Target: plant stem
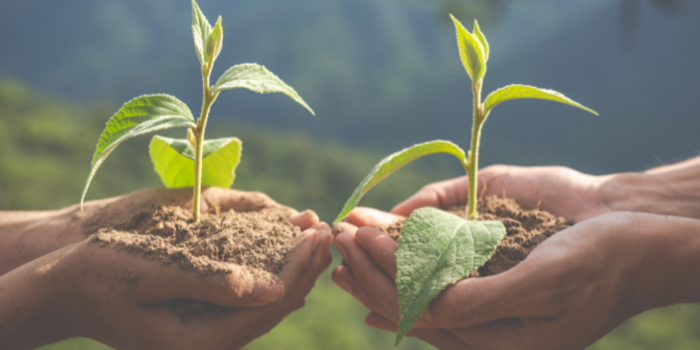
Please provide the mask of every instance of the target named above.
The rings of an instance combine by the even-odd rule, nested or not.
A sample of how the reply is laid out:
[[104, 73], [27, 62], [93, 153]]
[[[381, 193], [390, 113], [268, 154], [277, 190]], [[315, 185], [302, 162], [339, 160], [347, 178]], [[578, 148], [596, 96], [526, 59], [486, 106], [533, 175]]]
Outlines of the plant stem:
[[483, 112], [483, 106], [481, 102], [481, 95], [482, 83], [480, 81], [472, 84], [472, 89], [474, 100], [473, 125], [472, 129], [471, 148], [469, 154], [469, 167], [468, 171], [469, 189], [469, 196], [467, 212], [467, 219], [472, 220], [478, 217], [477, 207], [478, 163], [480, 136], [483, 124], [486, 118]]
[[203, 145], [206, 123], [211, 106], [218, 95], [218, 92], [213, 94], [209, 85], [209, 73], [212, 66], [208, 66], [203, 69], [204, 96], [202, 109], [200, 117], [197, 123], [197, 128], [195, 134], [195, 160], [194, 164], [195, 178], [193, 189], [193, 208], [192, 217], [194, 222], [198, 222], [200, 219], [202, 171]]

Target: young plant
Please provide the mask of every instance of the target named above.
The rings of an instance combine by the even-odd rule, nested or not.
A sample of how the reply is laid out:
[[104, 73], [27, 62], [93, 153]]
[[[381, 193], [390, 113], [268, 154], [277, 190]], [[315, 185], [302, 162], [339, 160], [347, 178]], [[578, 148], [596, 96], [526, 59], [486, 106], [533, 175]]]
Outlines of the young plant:
[[467, 276], [487, 261], [507, 231], [500, 221], [474, 221], [478, 218], [477, 205], [478, 161], [480, 136], [483, 125], [493, 108], [503, 102], [515, 99], [541, 99], [565, 103], [597, 115], [596, 111], [591, 110], [555, 91], [523, 85], [510, 85], [494, 91], [482, 102], [481, 93], [489, 52], [489, 45], [475, 20], [473, 33], [468, 32], [458, 20], [450, 15], [455, 25], [460, 56], [463, 65], [472, 81], [473, 105], [473, 121], [470, 152], [466, 153], [456, 145], [448, 141], [438, 140], [415, 145], [390, 155], [377, 164], [355, 190], [334, 222], [338, 223], [345, 218], [369, 189], [400, 168], [418, 158], [435, 153], [446, 153], [456, 156], [464, 167], [469, 179], [469, 193], [466, 220], [441, 210], [427, 207], [415, 210], [404, 224], [396, 255], [397, 269], [396, 281], [400, 307], [400, 320], [395, 345], [397, 345], [418, 319], [429, 302], [448, 286]]
[[213, 28], [202, 13], [196, 2], [192, 0], [193, 14], [192, 27], [196, 53], [200, 63], [203, 80], [203, 103], [201, 113], [196, 123], [189, 107], [175, 97], [163, 94], [147, 95], [138, 97], [128, 102], [108, 121], [97, 145], [90, 171], [81, 199], [81, 209], [90, 183], [97, 170], [111, 152], [121, 143], [133, 137], [169, 128], [187, 127], [186, 139], [176, 139], [154, 136], [150, 144], [149, 151], [155, 170], [167, 188], [193, 186], [193, 202], [192, 215], [195, 222], [199, 221], [202, 185], [207, 186], [230, 187], [234, 181], [236, 168], [240, 160], [241, 152], [241, 141], [236, 138], [225, 138], [206, 141], [204, 137], [209, 110], [221, 91], [243, 88], [259, 93], [283, 93], [306, 108], [314, 115], [314, 112], [292, 88], [263, 66], [253, 63], [239, 64], [228, 69], [219, 79], [215, 85], [210, 86], [210, 74], [214, 64], [222, 48], [223, 32], [220, 16]]

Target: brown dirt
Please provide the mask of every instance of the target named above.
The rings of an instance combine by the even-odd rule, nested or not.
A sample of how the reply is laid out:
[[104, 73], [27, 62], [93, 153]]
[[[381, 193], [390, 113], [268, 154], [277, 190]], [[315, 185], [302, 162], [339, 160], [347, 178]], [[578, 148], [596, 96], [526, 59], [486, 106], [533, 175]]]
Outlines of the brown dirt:
[[113, 246], [167, 264], [174, 264], [187, 271], [194, 271], [203, 275], [219, 274], [225, 275], [232, 270], [230, 264], [240, 265], [254, 276], [273, 281], [284, 265], [293, 239], [302, 232], [287, 220], [293, 212], [287, 207], [267, 207], [256, 211], [238, 212], [231, 210], [225, 213], [206, 214], [198, 223], [191, 223], [191, 212], [176, 206], [157, 205], [151, 209], [138, 212], [129, 219], [110, 228], [101, 228], [93, 237], [93, 242]]
[[[503, 223], [507, 231], [506, 235], [499, 243], [494, 253], [484, 265], [468, 277], [476, 277], [494, 275], [510, 269], [525, 259], [534, 248], [550, 236], [573, 225], [573, 220], [557, 217], [545, 211], [534, 208], [524, 208], [511, 198], [500, 198], [493, 196], [479, 201], [478, 209], [479, 213], [479, 220], [498, 220]], [[404, 222], [401, 221], [384, 230], [395, 240], [399, 239]], [[465, 207], [454, 207], [447, 211], [464, 218], [465, 212]]]

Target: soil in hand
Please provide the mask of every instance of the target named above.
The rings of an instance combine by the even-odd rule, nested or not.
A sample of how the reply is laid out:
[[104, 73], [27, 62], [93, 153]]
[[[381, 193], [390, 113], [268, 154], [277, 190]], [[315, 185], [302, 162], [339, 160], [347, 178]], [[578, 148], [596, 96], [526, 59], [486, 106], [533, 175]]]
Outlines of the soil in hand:
[[[525, 259], [532, 250], [550, 236], [573, 225], [573, 220], [557, 217], [545, 211], [533, 209], [524, 208], [511, 198], [500, 198], [493, 196], [479, 201], [478, 211], [480, 220], [498, 220], [502, 222], [508, 232], [499, 243], [494, 253], [484, 265], [468, 277], [474, 277], [494, 275], [507, 270], [513, 267]], [[395, 240], [399, 239], [404, 222], [400, 221], [384, 230]], [[463, 218], [465, 215], [465, 207], [453, 207], [448, 211]]]
[[255, 277], [273, 281], [284, 265], [293, 239], [301, 233], [299, 227], [292, 225], [287, 219], [294, 213], [291, 209], [281, 206], [241, 212], [232, 211], [204, 215], [198, 223], [191, 222], [191, 211], [175, 206], [157, 205], [150, 209], [138, 212], [129, 219], [110, 228], [102, 228], [93, 237], [93, 242], [113, 246], [167, 264], [174, 264], [187, 271], [193, 271], [203, 275], [221, 274], [226, 276], [231, 270], [231, 264], [238, 265]]

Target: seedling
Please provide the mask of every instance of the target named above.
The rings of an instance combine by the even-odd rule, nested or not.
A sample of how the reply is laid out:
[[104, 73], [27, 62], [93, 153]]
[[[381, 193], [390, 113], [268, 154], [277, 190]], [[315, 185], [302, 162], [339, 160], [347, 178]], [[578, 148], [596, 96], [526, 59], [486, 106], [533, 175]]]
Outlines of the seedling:
[[150, 144], [149, 151], [155, 170], [166, 187], [193, 187], [193, 200], [192, 217], [195, 222], [200, 220], [201, 186], [230, 187], [235, 179], [235, 170], [240, 161], [242, 142], [236, 138], [224, 138], [205, 141], [204, 135], [210, 108], [221, 91], [243, 88], [259, 93], [283, 93], [306, 108], [313, 114], [313, 110], [306, 104], [296, 91], [263, 66], [253, 63], [239, 64], [228, 69], [219, 79], [215, 85], [210, 86], [210, 74], [214, 64], [222, 48], [223, 32], [220, 16], [213, 28], [200, 10], [196, 2], [192, 0], [193, 14], [192, 27], [196, 53], [201, 65], [201, 71], [203, 79], [203, 103], [200, 116], [196, 122], [189, 107], [175, 97], [163, 94], [147, 95], [138, 97], [128, 102], [108, 121], [97, 145], [90, 171], [81, 199], [81, 210], [90, 183], [97, 170], [111, 152], [120, 144], [130, 138], [160, 130], [178, 127], [187, 127], [186, 139], [176, 139], [154, 136]]
[[429, 154], [444, 153], [453, 155], [459, 159], [469, 177], [469, 193], [465, 219], [434, 208], [422, 208], [414, 211], [404, 224], [396, 255], [397, 269], [396, 281], [400, 307], [400, 320], [395, 345], [397, 345], [418, 319], [427, 305], [446, 287], [469, 275], [487, 261], [507, 231], [500, 221], [474, 221], [478, 218], [477, 205], [478, 162], [480, 134], [484, 123], [494, 107], [503, 102], [515, 99], [542, 99], [568, 104], [597, 115], [596, 111], [591, 110], [555, 91], [523, 85], [510, 85], [494, 91], [482, 102], [481, 93], [489, 52], [489, 45], [475, 20], [473, 33], [468, 32], [458, 20], [450, 15], [455, 25], [461, 61], [472, 81], [473, 105], [473, 121], [470, 151], [466, 154], [460, 147], [448, 141], [438, 140], [415, 145], [390, 155], [378, 163], [356, 189], [333, 224], [344, 219], [369, 189], [400, 168], [414, 160]]

